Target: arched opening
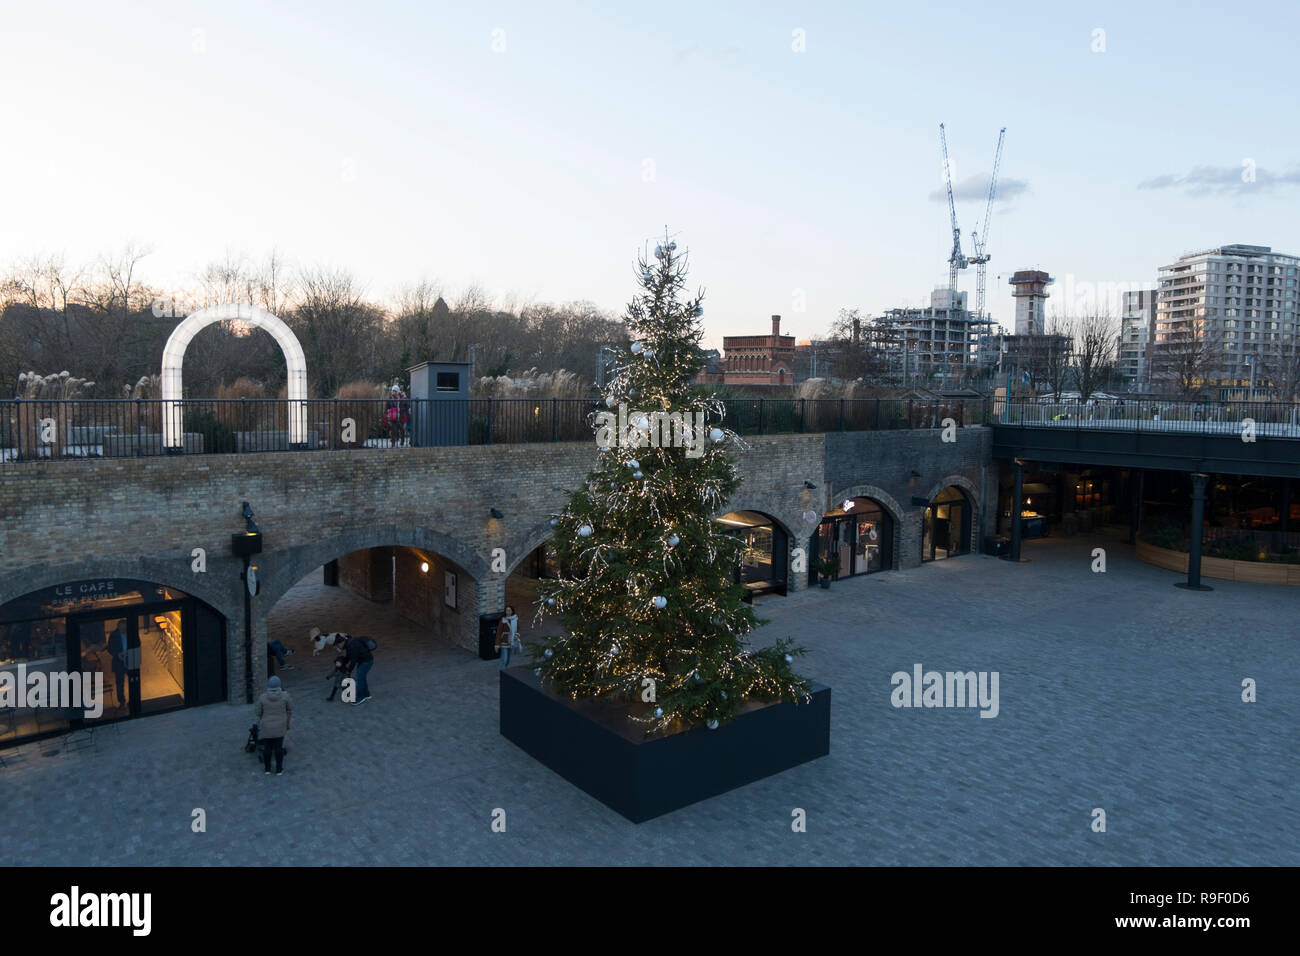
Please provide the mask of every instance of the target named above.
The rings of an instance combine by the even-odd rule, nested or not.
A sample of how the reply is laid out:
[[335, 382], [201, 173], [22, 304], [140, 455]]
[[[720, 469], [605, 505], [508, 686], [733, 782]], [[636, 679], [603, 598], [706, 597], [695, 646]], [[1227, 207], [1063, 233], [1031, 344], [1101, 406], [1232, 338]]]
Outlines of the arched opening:
[[[893, 568], [894, 521], [889, 511], [877, 500], [867, 497], [859, 496], [843, 500], [824, 515], [817, 531], [816, 550], [819, 561], [831, 561], [836, 567], [835, 577], [856, 576]], [[810, 578], [815, 581], [818, 571], [814, 564]]]
[[226, 619], [207, 604], [176, 588], [143, 580], [115, 578], [66, 582], [25, 594], [0, 606], [0, 745], [74, 729], [226, 700]]
[[948, 486], [938, 493], [924, 511], [922, 530], [922, 561], [933, 561], [968, 553], [970, 549], [972, 515], [973, 509], [965, 493], [956, 486]]
[[404, 646], [469, 646], [477, 629], [478, 585], [470, 571], [431, 548], [412, 545], [363, 547], [331, 560], [305, 574], [277, 600], [267, 612], [267, 674], [277, 671], [278, 659], [272, 642], [279, 641], [285, 650], [311, 653], [314, 649], [307, 636], [312, 629], [383, 638], [388, 653]]
[[726, 533], [734, 535], [742, 541], [743, 549], [740, 566], [736, 570], [736, 581], [748, 588], [748, 599], [768, 592], [784, 595], [788, 592], [788, 537], [786, 531], [774, 517], [762, 512], [745, 510], [728, 513], [717, 518], [716, 522]]
[[184, 447], [183, 375], [182, 371], [185, 352], [196, 334], [209, 325], [224, 321], [240, 321], [270, 333], [284, 353], [287, 368], [288, 440], [290, 448], [305, 448], [307, 441], [307, 378], [304, 352], [295, 335], [283, 321], [265, 310], [247, 304], [224, 304], [203, 309], [190, 315], [179, 323], [168, 338], [163, 351], [161, 377], [164, 449], [170, 453], [180, 453]]

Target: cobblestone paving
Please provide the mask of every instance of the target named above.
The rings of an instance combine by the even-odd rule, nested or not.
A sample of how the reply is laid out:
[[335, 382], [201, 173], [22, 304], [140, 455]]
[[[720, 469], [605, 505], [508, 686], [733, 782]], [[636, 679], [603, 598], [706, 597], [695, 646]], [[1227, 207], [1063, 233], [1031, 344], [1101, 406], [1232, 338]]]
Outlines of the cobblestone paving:
[[[8, 817], [0, 839], [0, 864], [333, 865], [376, 864], [1300, 864], [1298, 597], [1294, 590], [1222, 581], [1206, 594], [1176, 589], [1176, 575], [1137, 563], [1119, 538], [1027, 541], [1024, 565], [975, 555], [761, 601], [763, 642], [793, 634], [810, 649], [801, 669], [834, 688], [831, 756], [637, 826], [574, 788], [498, 736], [496, 664], [432, 642], [390, 610], [307, 579], [273, 611], [270, 631], [298, 651], [283, 678], [296, 707], [284, 777], [267, 776], [242, 746], [251, 720], [250, 707], [214, 705], [105, 728], [80, 750], [69, 737], [0, 752], [0, 801]], [[889, 675], [918, 663], [928, 669], [1000, 672], [1000, 714], [983, 720], [974, 709], [894, 709]], [[358, 707], [326, 702], [328, 659], [311, 657], [304, 635], [311, 624], [372, 634], [381, 643], [370, 679], [374, 700]], [[1094, 546], [1107, 547], [1108, 573], [1089, 572]], [[1258, 680], [1259, 703], [1240, 701], [1242, 678]], [[791, 833], [791, 809], [807, 810], [807, 833]], [[490, 832], [491, 812], [506, 809], [507, 833]], [[1095, 807], [1107, 811], [1107, 833], [1089, 829]], [[206, 810], [207, 832], [191, 832], [193, 809]]]

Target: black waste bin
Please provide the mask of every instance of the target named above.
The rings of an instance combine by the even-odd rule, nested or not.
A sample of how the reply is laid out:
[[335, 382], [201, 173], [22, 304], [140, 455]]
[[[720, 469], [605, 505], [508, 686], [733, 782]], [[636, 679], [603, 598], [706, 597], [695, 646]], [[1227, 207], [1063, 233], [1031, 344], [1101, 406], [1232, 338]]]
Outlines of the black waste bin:
[[985, 539], [985, 553], [994, 556], [1005, 556], [1009, 551], [1010, 541], [1008, 537], [999, 535], [997, 536], [990, 536]]
[[481, 660], [492, 660], [499, 658], [499, 652], [495, 647], [496, 634], [497, 626], [504, 616], [504, 613], [492, 615], [480, 615], [479, 654]]

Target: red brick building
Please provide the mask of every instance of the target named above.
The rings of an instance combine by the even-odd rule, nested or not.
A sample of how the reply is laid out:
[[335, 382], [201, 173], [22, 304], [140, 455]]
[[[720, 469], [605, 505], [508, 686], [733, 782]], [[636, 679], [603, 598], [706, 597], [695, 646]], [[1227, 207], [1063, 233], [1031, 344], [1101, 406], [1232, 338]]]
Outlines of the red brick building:
[[[724, 365], [722, 383], [729, 385], [790, 385], [794, 383], [795, 337], [780, 334], [780, 316], [771, 316], [772, 330], [771, 335], [751, 336], [726, 336], [723, 341]], [[718, 378], [704, 371], [697, 380], [717, 382]]]

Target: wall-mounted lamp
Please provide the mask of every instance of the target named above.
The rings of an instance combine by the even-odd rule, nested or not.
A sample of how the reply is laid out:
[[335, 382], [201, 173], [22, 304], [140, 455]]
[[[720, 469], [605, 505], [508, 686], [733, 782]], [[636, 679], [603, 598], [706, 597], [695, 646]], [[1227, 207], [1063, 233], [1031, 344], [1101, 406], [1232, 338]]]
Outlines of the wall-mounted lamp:
[[420, 566], [420, 571], [427, 574], [429, 570], [429, 566], [428, 562], [422, 562]]
[[810, 490], [816, 489], [818, 486], [814, 483], [810, 481], [805, 480], [803, 484], [804, 488]]
[[495, 519], [500, 519], [504, 517], [503, 513], [493, 506], [490, 510], [490, 516]]

